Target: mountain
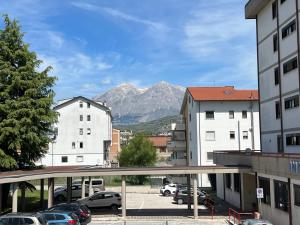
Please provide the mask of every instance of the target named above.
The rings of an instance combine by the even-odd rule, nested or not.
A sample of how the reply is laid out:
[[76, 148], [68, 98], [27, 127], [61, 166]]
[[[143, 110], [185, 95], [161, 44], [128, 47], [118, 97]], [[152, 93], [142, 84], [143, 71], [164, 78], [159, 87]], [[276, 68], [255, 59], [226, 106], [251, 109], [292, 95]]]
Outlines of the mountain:
[[137, 133], [142, 133], [152, 135], [165, 134], [171, 131], [171, 124], [180, 121], [181, 118], [180, 115], [175, 115], [173, 116], [169, 116], [165, 117], [155, 120], [147, 122], [143, 122], [138, 124], [120, 125], [114, 125], [114, 128], [121, 130], [132, 130], [134, 134]]
[[112, 108], [113, 120], [114, 125], [131, 124], [135, 124], [155, 120], [167, 116], [178, 115], [182, 102], [185, 90], [185, 88], [162, 81], [150, 87], [144, 89], [140, 89], [131, 84], [123, 84], [93, 98], [94, 100], [99, 101], [106, 102], [108, 106]]

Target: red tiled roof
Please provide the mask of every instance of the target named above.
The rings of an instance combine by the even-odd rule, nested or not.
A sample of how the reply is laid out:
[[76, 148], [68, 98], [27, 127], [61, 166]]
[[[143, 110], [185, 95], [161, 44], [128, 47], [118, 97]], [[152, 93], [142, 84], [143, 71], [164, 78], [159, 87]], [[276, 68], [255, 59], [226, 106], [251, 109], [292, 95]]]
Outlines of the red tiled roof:
[[236, 89], [232, 86], [227, 86], [223, 87], [189, 87], [187, 88], [188, 92], [192, 95], [193, 99], [197, 101], [238, 101], [257, 100], [259, 99], [257, 90], [238, 90]]
[[172, 139], [171, 138], [170, 136], [150, 136], [146, 137], [149, 138], [147, 139], [153, 143], [153, 146], [158, 147], [166, 147], [168, 142]]

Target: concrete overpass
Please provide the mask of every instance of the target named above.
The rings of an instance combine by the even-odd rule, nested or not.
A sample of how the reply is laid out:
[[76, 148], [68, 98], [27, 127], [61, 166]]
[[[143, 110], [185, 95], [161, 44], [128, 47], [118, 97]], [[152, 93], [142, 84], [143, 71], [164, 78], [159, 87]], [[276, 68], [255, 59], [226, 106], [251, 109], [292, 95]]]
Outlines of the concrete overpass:
[[[13, 213], [18, 211], [18, 196], [19, 182], [34, 180], [41, 180], [41, 201], [43, 201], [44, 195], [43, 196], [44, 188], [44, 180], [48, 178], [48, 207], [53, 207], [54, 178], [63, 177], [67, 177], [68, 201], [69, 203], [71, 200], [71, 193], [72, 177], [82, 177], [82, 197], [85, 197], [85, 188], [84, 177], [89, 177], [89, 193], [91, 194], [92, 185], [91, 180], [92, 176], [122, 176], [122, 215], [124, 219], [126, 216], [126, 176], [135, 175], [192, 175], [194, 192], [195, 194], [197, 191], [197, 174], [224, 173], [251, 173], [252, 171], [251, 167], [247, 166], [191, 166], [169, 167], [140, 167], [108, 168], [104, 168], [96, 166], [62, 166], [58, 167], [48, 167], [40, 169], [9, 171], [0, 173], [0, 191], [2, 190], [1, 185], [7, 183], [13, 183], [12, 208]], [[198, 218], [198, 210], [197, 195], [194, 195], [194, 217]]]

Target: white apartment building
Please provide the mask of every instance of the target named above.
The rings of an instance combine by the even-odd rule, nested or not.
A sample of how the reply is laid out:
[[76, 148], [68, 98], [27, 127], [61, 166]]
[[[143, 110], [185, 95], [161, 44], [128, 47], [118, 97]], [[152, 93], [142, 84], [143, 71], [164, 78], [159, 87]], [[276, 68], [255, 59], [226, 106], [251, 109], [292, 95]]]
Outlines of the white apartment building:
[[[193, 166], [205, 166], [214, 165], [213, 160], [213, 151], [218, 150], [240, 150], [251, 149], [260, 150], [259, 121], [258, 94], [257, 90], [238, 90], [231, 86], [224, 87], [193, 87], [187, 88], [181, 109], [181, 113], [185, 119], [187, 154], [188, 165]], [[201, 187], [209, 187], [211, 183], [207, 174], [198, 175], [198, 185]], [[223, 192], [223, 176], [217, 176], [217, 189]], [[214, 180], [215, 174], [209, 177]]]
[[40, 164], [48, 166], [83, 165], [106, 165], [112, 138], [112, 122], [111, 110], [103, 103], [93, 101], [80, 96], [71, 99], [60, 101], [58, 103], [54, 108], [59, 115], [57, 125], [56, 123], [57, 134], [53, 141], [49, 145], [48, 153], [41, 160]]
[[[245, 9], [246, 19], [256, 19], [257, 52], [259, 89], [260, 97], [261, 132], [262, 150], [263, 153], [280, 153], [281, 158], [298, 157], [295, 155], [287, 155], [290, 153], [300, 154], [300, 119], [299, 96], [300, 79], [299, 62], [300, 53], [299, 24], [299, 18], [300, 0], [250, 0], [246, 5]], [[289, 159], [290, 168], [281, 167], [273, 168], [276, 170], [271, 173], [257, 173], [258, 186], [263, 188], [265, 193], [260, 210], [263, 218], [271, 220], [276, 225], [299, 224], [300, 218], [300, 180], [296, 178], [299, 172], [292, 166], [299, 161], [291, 158]], [[286, 171], [287, 176], [280, 176], [282, 171]]]

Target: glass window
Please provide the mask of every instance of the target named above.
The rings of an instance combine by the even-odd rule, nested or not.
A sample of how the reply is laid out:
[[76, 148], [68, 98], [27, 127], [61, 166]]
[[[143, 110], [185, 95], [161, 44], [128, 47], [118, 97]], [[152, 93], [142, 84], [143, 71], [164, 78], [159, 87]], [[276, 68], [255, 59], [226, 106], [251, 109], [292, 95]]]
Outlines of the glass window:
[[83, 156], [77, 156], [76, 159], [77, 162], [83, 162]]
[[83, 108], [83, 102], [81, 100], [79, 103], [79, 107], [82, 108]]
[[248, 111], [244, 110], [242, 112], [242, 118], [246, 119], [247, 117], [247, 112]]
[[79, 134], [82, 135], [83, 135], [83, 128], [80, 128], [79, 130]]
[[87, 121], [91, 121], [91, 116], [89, 115], [87, 115]]
[[191, 123], [191, 113], [189, 113], [189, 120]]
[[89, 128], [87, 128], [87, 135], [90, 135], [91, 133], [91, 129]]
[[285, 99], [285, 109], [289, 109], [298, 107], [299, 105], [299, 95], [295, 95], [297, 96], [293, 96]]
[[288, 186], [286, 182], [278, 181], [274, 180], [274, 190], [275, 208], [276, 208], [280, 209], [284, 211], [288, 211]]
[[72, 142], [72, 149], [75, 149], [75, 142]]
[[288, 61], [283, 64], [283, 73], [285, 74], [297, 68], [298, 66], [297, 57], [294, 58]]
[[230, 189], [232, 188], [231, 185], [231, 174], [227, 174], [229, 173], [225, 174], [226, 186], [229, 190]]
[[259, 187], [262, 188], [263, 188], [264, 196], [263, 200], [262, 198], [262, 203], [270, 205], [271, 204], [270, 191], [270, 180], [267, 178], [259, 177]]
[[279, 119], [281, 116], [280, 106], [280, 102], [276, 102], [275, 105], [276, 115], [276, 119]]
[[234, 176], [234, 191], [236, 192], [240, 192], [240, 174], [239, 173], [235, 173]]
[[230, 139], [235, 139], [235, 131], [230, 131]]
[[274, 20], [277, 16], [277, 0], [273, 2], [272, 5], [272, 17]]
[[80, 148], [83, 148], [83, 142], [80, 142]]
[[206, 135], [205, 139], [208, 141], [215, 141], [215, 131], [206, 131]]
[[55, 215], [57, 221], [58, 220], [64, 220], [66, 218], [62, 215], [58, 214]]
[[229, 119], [234, 119], [234, 111], [229, 111]]
[[278, 38], [277, 33], [273, 35], [273, 50], [275, 53], [278, 49]]
[[299, 146], [300, 144], [300, 133], [295, 133], [297, 134], [287, 134], [286, 137], [286, 145], [289, 146]]
[[214, 119], [214, 111], [206, 111], [206, 119]]
[[279, 70], [277, 66], [274, 70], [274, 81], [275, 85], [278, 85], [279, 83]]
[[291, 22], [286, 26], [282, 29], [282, 39], [286, 38], [288, 36], [293, 33], [296, 29], [296, 21], [294, 20]]
[[67, 163], [68, 161], [68, 157], [66, 156], [62, 156], [61, 159], [62, 164], [63, 163]]
[[87, 106], [87, 108], [90, 108], [90, 103], [88, 101]]
[[[24, 223], [23, 224], [25, 225], [29, 225], [34, 224], [34, 221], [32, 219], [28, 218], [24, 218]], [[19, 223], [21, 224], [23, 223]]]
[[83, 115], [80, 115], [80, 121], [83, 121]]
[[300, 206], [300, 185], [298, 185], [294, 184], [294, 204], [298, 206]]
[[248, 131], [243, 131], [243, 139], [248, 139]]

